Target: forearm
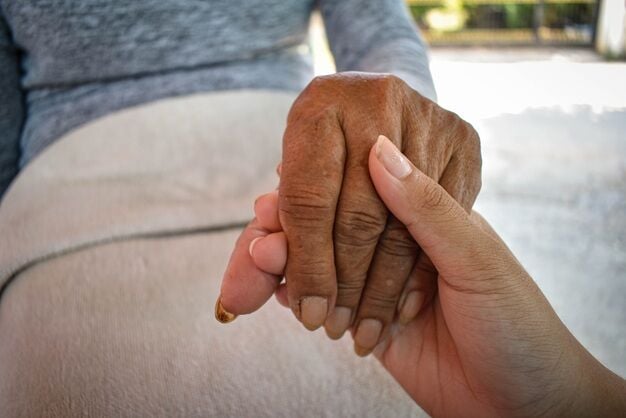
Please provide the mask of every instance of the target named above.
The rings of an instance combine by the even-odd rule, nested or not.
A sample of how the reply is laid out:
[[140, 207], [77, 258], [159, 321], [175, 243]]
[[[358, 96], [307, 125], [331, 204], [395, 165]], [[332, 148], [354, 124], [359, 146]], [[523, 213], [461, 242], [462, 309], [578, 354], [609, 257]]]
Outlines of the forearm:
[[354, 70], [361, 71], [387, 73], [394, 74], [406, 82], [410, 86], [424, 96], [434, 101], [437, 101], [437, 97], [429, 66], [426, 47], [421, 45], [413, 40], [407, 39], [395, 39], [377, 48], [371, 49], [360, 61]]
[[570, 376], [564, 380], [567, 384], [560, 393], [555, 393], [554, 407], [550, 413], [555, 416], [596, 416], [601, 417], [626, 416], [626, 381], [622, 378], [607, 368], [585, 349], [575, 337], [568, 330], [570, 344], [564, 351], [570, 354], [569, 361], [561, 362], [562, 371], [555, 370], [551, 371], [552, 378], [557, 375]]
[[589, 373], [589, 390], [593, 398], [588, 410], [589, 416], [602, 416], [606, 417], [619, 416], [626, 416], [626, 381], [622, 378], [611, 371], [594, 358], [592, 358], [593, 363], [590, 368], [593, 368], [593, 372]]
[[436, 95], [429, 67], [427, 48], [409, 14], [403, 1], [397, 0], [370, 1], [366, 0], [345, 0], [341, 2], [321, 0], [320, 5], [331, 49], [335, 58], [338, 71], [359, 71], [389, 73], [398, 76], [423, 95], [436, 101]]

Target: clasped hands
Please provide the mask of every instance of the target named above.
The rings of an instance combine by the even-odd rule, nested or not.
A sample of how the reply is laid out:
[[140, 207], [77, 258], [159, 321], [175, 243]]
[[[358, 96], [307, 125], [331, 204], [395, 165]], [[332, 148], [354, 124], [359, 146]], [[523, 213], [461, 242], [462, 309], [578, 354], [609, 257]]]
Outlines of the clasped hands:
[[[415, 317], [422, 304], [431, 297], [435, 288], [436, 272], [427, 256], [421, 251], [403, 224], [390, 214], [374, 188], [368, 170], [368, 153], [380, 134], [392, 139], [418, 168], [439, 184], [469, 212], [480, 188], [480, 154], [478, 136], [469, 124], [414, 91], [399, 78], [389, 75], [358, 73], [343, 73], [315, 79], [301, 94], [291, 108], [285, 134], [279, 191], [256, 201], [256, 218], [244, 231], [237, 243], [223, 283], [221, 302], [226, 311], [242, 315], [255, 311], [277, 290], [278, 299], [286, 303], [306, 328], [313, 330], [323, 325], [331, 338], [340, 338], [348, 328], [359, 329], [359, 323], [368, 338], [355, 348], [363, 356], [371, 351], [395, 318], [407, 323]], [[263, 271], [253, 265], [249, 249], [255, 238], [266, 236], [264, 247], [272, 241], [281, 246], [286, 237], [289, 250], [285, 271], [286, 283], [278, 286], [283, 271], [271, 264]], [[269, 262], [280, 265], [275, 256], [267, 258]]]
[[279, 188], [255, 201], [255, 218], [239, 236], [224, 277], [215, 315], [224, 323], [261, 307], [273, 294], [311, 331], [323, 325], [330, 338], [339, 338], [350, 328], [358, 355], [374, 354], [414, 400], [432, 416], [621, 416], [626, 409], [626, 382], [593, 358], [565, 327], [530, 276], [490, 226], [471, 207], [480, 188], [480, 153], [478, 136], [468, 123], [419, 95], [394, 76], [356, 73], [346, 73], [315, 79], [297, 99], [290, 112], [285, 136]]

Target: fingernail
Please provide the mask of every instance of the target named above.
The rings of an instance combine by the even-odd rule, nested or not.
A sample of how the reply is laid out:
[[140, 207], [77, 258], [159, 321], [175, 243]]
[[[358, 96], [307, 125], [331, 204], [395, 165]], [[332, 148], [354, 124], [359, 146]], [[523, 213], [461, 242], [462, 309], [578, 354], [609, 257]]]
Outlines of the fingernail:
[[252, 258], [253, 255], [253, 249], [256, 244], [262, 237], [257, 237], [250, 242], [249, 247], [249, 253]]
[[354, 338], [355, 346], [355, 352], [360, 356], [366, 356], [374, 349], [378, 342], [382, 329], [382, 324], [379, 320], [373, 319], [362, 319], [359, 324]]
[[376, 156], [390, 174], [398, 179], [402, 179], [406, 177], [411, 173], [412, 169], [411, 165], [407, 159], [389, 139], [383, 135], [379, 135], [376, 145]]
[[312, 296], [303, 298], [300, 303], [301, 321], [306, 328], [312, 331], [320, 327], [326, 319], [328, 310], [328, 302], [326, 298], [320, 297]]
[[406, 324], [411, 321], [416, 317], [420, 310], [424, 299], [424, 293], [417, 291], [410, 291], [406, 297], [402, 306], [401, 307], [399, 319], [402, 324]]
[[225, 310], [221, 302], [221, 296], [219, 297], [217, 301], [215, 307], [215, 318], [220, 322], [224, 324], [230, 323], [230, 322], [234, 321], [237, 317], [237, 315], [231, 313]]
[[352, 309], [345, 307], [336, 307], [333, 311], [328, 317], [325, 323], [325, 329], [328, 336], [332, 339], [340, 339], [343, 335], [349, 326], [352, 314]]

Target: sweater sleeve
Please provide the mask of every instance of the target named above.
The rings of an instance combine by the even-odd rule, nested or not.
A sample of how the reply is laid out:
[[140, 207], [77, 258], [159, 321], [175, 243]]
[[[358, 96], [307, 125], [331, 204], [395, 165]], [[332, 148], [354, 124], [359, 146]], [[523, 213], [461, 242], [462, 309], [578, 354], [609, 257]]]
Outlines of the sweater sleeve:
[[0, 201], [12, 181], [17, 174], [20, 148], [19, 143], [19, 138], [22, 126], [24, 114], [24, 107], [22, 91], [20, 85], [20, 72], [18, 51], [12, 41], [8, 25], [0, 12]]
[[334, 56], [338, 71], [358, 71], [391, 73], [401, 78], [424, 96], [436, 101], [436, 93], [429, 67], [427, 47], [409, 13], [403, 0], [319, 0], [318, 4], [323, 18], [331, 50]]

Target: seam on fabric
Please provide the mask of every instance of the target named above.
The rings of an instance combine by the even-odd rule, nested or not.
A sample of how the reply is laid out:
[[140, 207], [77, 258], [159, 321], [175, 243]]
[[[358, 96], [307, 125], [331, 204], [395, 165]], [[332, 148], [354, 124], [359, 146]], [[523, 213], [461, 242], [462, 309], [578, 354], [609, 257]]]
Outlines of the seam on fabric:
[[32, 259], [14, 270], [7, 278], [0, 288], [0, 304], [2, 301], [2, 297], [9, 286], [19, 275], [32, 268], [40, 264], [63, 256], [81, 251], [86, 249], [98, 247], [112, 243], [143, 239], [153, 240], [213, 233], [238, 230], [243, 229], [249, 222], [236, 222], [214, 226], [195, 227], [164, 231], [159, 231], [140, 233], [134, 233], [96, 240], [73, 246]]

